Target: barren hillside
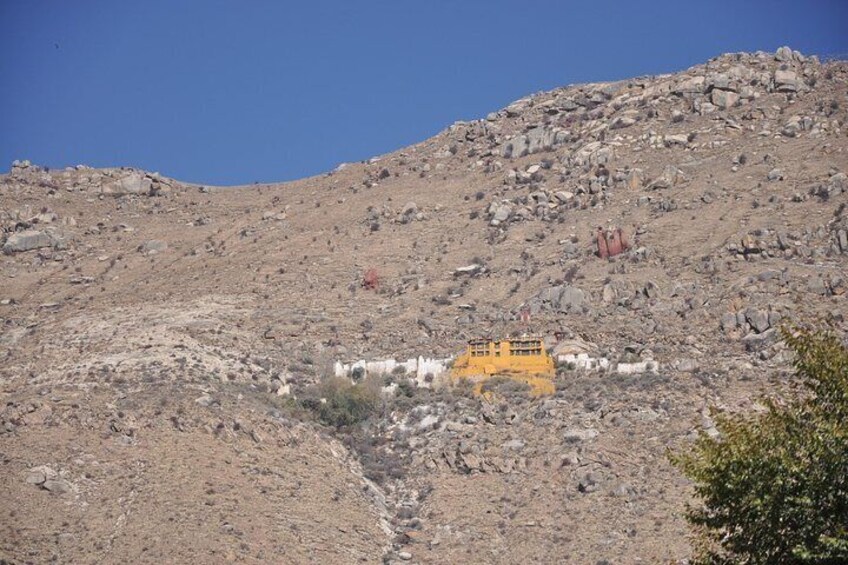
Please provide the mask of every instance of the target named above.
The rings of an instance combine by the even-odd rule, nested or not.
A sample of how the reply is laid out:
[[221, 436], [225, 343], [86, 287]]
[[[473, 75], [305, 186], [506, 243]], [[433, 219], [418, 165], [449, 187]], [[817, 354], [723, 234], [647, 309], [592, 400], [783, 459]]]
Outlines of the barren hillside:
[[[680, 73], [566, 87], [526, 97], [476, 122], [459, 122], [420, 144], [297, 182], [209, 188], [127, 168], [49, 170], [20, 161], [0, 181], [0, 499], [0, 559], [12, 562], [381, 562], [676, 562], [691, 554], [683, 515], [689, 485], [667, 462], [666, 448], [683, 446], [711, 423], [708, 409], [756, 410], [758, 397], [788, 388], [787, 360], [775, 329], [780, 320], [828, 319], [845, 331], [848, 245], [848, 67], [782, 48], [775, 53], [727, 54]], [[517, 398], [493, 406], [449, 391], [414, 390], [404, 402], [388, 401], [379, 420], [368, 423], [369, 442], [351, 441], [291, 411], [292, 399], [330, 372], [335, 360], [452, 356], [472, 337], [525, 331], [583, 340], [611, 363], [656, 360], [661, 371], [630, 376], [564, 369], [554, 397], [536, 400]], [[621, 228], [629, 246], [616, 256], [599, 258], [598, 227], [605, 233]], [[362, 284], [371, 269], [376, 289]]]

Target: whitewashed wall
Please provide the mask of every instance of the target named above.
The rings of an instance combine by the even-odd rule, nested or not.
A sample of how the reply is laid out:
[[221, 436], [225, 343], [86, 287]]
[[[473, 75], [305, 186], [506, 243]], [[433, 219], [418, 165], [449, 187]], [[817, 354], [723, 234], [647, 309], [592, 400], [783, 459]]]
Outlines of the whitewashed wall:
[[[586, 353], [580, 353], [576, 354], [566, 354], [557, 356], [558, 363], [567, 363], [573, 365], [575, 369], [594, 371], [607, 370], [611, 368], [611, 363], [607, 358], [597, 357], [592, 357]], [[658, 362], [653, 360], [647, 360], [633, 363], [619, 363], [614, 367], [613, 371], [619, 374], [623, 374], [627, 375], [648, 373], [653, 372], [658, 372], [660, 367]]]
[[392, 359], [387, 359], [370, 361], [362, 360], [351, 363], [344, 363], [337, 361], [334, 366], [334, 374], [338, 377], [350, 378], [355, 369], [360, 368], [364, 370], [364, 376], [377, 376], [390, 375], [399, 367], [404, 367], [407, 376], [415, 378], [419, 386], [427, 387], [431, 384], [426, 382], [426, 376], [431, 373], [435, 379], [447, 372], [449, 364], [452, 358], [438, 359], [419, 356], [418, 358], [399, 361]]

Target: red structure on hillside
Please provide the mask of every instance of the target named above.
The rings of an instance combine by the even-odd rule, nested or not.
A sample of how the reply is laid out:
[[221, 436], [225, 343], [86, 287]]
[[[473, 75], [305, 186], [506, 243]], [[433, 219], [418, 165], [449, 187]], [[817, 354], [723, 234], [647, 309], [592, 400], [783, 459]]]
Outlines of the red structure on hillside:
[[362, 286], [368, 290], [376, 290], [379, 285], [379, 274], [375, 268], [369, 268], [364, 274]]
[[619, 227], [605, 231], [602, 227], [598, 227], [596, 234], [597, 256], [603, 259], [606, 259], [620, 254], [629, 249], [630, 245], [623, 230]]

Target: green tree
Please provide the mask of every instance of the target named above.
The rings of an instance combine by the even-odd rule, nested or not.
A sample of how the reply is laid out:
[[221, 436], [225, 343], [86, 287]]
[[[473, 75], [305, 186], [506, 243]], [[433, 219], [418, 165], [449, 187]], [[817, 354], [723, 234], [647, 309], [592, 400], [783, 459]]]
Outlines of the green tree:
[[825, 564], [848, 563], [848, 350], [833, 332], [803, 328], [793, 328], [782, 333], [794, 355], [793, 366], [802, 385], [802, 392], [797, 398], [783, 402], [768, 401], [766, 412], [759, 415], [720, 415], [715, 419], [720, 435], [714, 439], [703, 433], [691, 449], [671, 455], [672, 460], [694, 483], [699, 504], [688, 507], [687, 517], [697, 533], [699, 561], [706, 563], [808, 563]]

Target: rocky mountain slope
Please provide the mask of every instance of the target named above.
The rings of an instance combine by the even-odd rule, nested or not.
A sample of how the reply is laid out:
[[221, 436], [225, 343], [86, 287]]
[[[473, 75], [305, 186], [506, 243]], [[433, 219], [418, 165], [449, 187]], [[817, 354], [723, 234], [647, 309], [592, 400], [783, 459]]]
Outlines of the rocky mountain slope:
[[[9, 503], [0, 516], [0, 558], [12, 562], [201, 561], [378, 562], [674, 562], [690, 555], [682, 513], [690, 491], [664, 455], [710, 425], [709, 407], [754, 411], [757, 397], [788, 388], [787, 360], [775, 330], [779, 320], [827, 319], [845, 331], [848, 243], [848, 67], [782, 48], [775, 53], [727, 54], [677, 74], [567, 87], [527, 97], [475, 122], [460, 122], [418, 145], [293, 183], [223, 188], [193, 185], [134, 169], [46, 169], [20, 161], [0, 181], [0, 396], [0, 493]], [[516, 398], [495, 406], [446, 392], [417, 391], [406, 404], [389, 403], [367, 446], [344, 444], [330, 430], [295, 417], [284, 403], [327, 374], [335, 360], [454, 355], [470, 337], [523, 332], [581, 338], [613, 362], [656, 359], [661, 373], [628, 377], [564, 370], [555, 397], [538, 401]], [[611, 257], [599, 258], [599, 231], [622, 229], [628, 248]]]

